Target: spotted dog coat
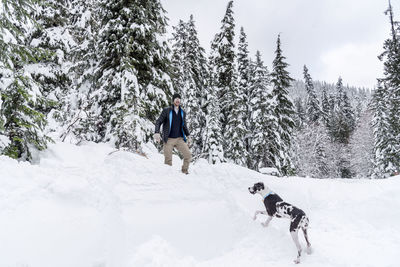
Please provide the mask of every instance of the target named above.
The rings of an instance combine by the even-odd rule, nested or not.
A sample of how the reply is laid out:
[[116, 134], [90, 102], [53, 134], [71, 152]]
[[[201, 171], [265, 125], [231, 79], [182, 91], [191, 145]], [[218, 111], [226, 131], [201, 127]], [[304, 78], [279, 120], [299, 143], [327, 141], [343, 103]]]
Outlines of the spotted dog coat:
[[305, 213], [300, 209], [284, 201], [276, 194], [272, 192], [264, 198], [264, 204], [266, 208], [267, 212], [269, 216], [273, 216], [279, 218], [287, 218], [291, 219], [290, 232], [296, 231], [302, 228], [307, 228], [308, 226], [309, 220]]
[[308, 239], [307, 229], [308, 229], [309, 220], [304, 211], [288, 203], [283, 201], [277, 194], [272, 191], [261, 182], [259, 182], [248, 188], [249, 192], [252, 194], [258, 194], [262, 196], [266, 211], [256, 211], [252, 220], [256, 220], [258, 214], [263, 214], [268, 216], [267, 220], [261, 226], [267, 227], [272, 219], [273, 217], [282, 218], [288, 218], [291, 220], [290, 229], [290, 233], [295, 244], [297, 248], [297, 258], [293, 261], [297, 264], [300, 263], [302, 249], [298, 239], [298, 230], [302, 229], [307, 245], [307, 249], [306, 251], [309, 255], [312, 252], [311, 245]]

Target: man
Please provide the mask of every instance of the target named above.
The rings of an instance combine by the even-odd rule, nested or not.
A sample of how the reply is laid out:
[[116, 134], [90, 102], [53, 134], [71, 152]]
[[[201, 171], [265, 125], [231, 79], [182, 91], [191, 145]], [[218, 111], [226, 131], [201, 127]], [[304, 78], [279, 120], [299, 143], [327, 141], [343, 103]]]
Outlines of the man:
[[174, 94], [172, 100], [173, 104], [169, 107], [164, 108], [160, 116], [157, 120], [155, 124], [155, 129], [154, 140], [159, 143], [161, 139], [160, 132], [160, 127], [163, 123], [163, 131], [162, 140], [164, 144], [164, 153], [165, 161], [164, 163], [172, 166], [172, 151], [175, 146], [178, 150], [178, 151], [182, 153], [184, 158], [182, 169], [182, 173], [188, 174], [188, 170], [191, 157], [191, 153], [189, 149], [189, 145], [191, 144], [191, 138], [189, 137], [189, 133], [186, 122], [186, 114], [180, 106], [181, 96], [178, 94]]

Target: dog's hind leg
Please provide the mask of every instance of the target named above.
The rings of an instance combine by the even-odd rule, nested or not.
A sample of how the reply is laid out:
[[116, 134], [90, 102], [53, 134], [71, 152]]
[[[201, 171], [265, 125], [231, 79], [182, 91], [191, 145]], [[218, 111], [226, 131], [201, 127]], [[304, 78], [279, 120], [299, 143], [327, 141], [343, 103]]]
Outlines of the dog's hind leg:
[[293, 240], [297, 248], [297, 252], [298, 251], [297, 257], [294, 261], [296, 264], [300, 263], [301, 252], [302, 252], [301, 246], [298, 239], [298, 231], [296, 230], [290, 232]]
[[309, 241], [307, 232], [307, 228], [302, 228], [304, 236], [305, 239], [307, 244], [307, 248], [306, 250], [307, 254], [311, 254], [312, 253], [311, 244]]
[[303, 231], [304, 237], [306, 241], [307, 245], [307, 249], [306, 250], [307, 254], [311, 254], [312, 252], [311, 243], [309, 241], [307, 230], [308, 229], [309, 221], [308, 217], [305, 215], [304, 215], [301, 221], [301, 227]]

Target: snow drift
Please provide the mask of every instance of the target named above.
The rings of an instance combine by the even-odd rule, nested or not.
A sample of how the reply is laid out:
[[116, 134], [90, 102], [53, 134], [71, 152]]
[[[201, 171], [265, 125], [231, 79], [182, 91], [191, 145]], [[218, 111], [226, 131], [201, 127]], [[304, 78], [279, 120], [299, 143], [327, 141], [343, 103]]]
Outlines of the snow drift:
[[[311, 179], [295, 177], [281, 178], [265, 175], [231, 164], [210, 165], [202, 159], [192, 166], [189, 175], [180, 174], [181, 160], [174, 155], [173, 167], [163, 165], [163, 157], [150, 145], [146, 148], [147, 158], [133, 153], [117, 151], [108, 145], [90, 143], [79, 146], [58, 142], [40, 155], [40, 163], [34, 164], [16, 161], [4, 156], [0, 156], [0, 266], [25, 267], [80, 267], [211, 266], [293, 266], [296, 250], [289, 233], [289, 221], [285, 219], [274, 219], [268, 228], [261, 227], [260, 222], [266, 218], [259, 216], [257, 221], [251, 220], [255, 210], [264, 208], [261, 199], [248, 193], [247, 188], [255, 182], [263, 181], [286, 201], [304, 210], [310, 218], [309, 236], [314, 250], [312, 255], [304, 254], [301, 265], [306, 266], [398, 266], [397, 255], [400, 248], [400, 181], [399, 177], [382, 180]], [[304, 247], [304, 240], [301, 234], [300, 239]]]

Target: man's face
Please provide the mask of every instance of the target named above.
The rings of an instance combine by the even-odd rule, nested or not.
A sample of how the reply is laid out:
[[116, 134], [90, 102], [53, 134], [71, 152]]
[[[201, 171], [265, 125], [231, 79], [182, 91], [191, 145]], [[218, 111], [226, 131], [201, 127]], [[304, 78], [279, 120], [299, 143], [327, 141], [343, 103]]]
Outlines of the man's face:
[[181, 102], [180, 98], [175, 98], [173, 103], [174, 103], [175, 106], [179, 106], [180, 104], [180, 100]]

